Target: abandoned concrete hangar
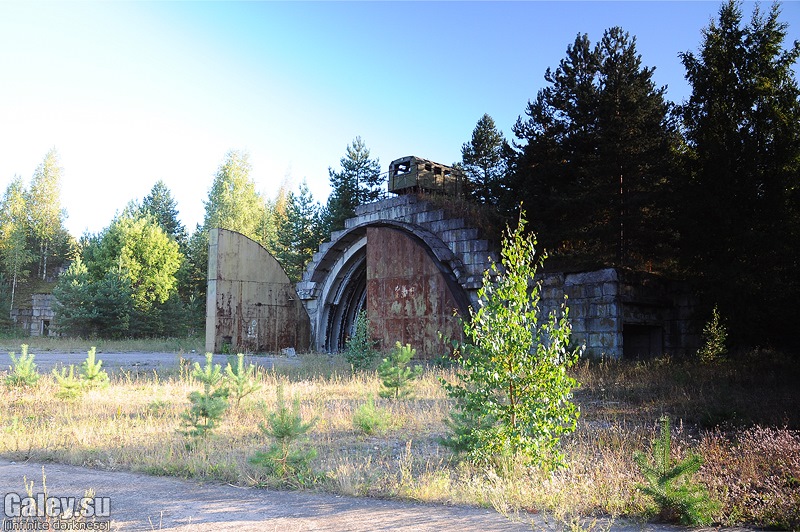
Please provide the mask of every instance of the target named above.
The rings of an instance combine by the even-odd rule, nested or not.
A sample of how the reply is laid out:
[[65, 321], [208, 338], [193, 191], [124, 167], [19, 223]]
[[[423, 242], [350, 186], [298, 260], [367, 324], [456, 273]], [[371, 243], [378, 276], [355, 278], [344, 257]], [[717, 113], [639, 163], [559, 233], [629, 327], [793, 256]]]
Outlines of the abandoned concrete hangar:
[[[206, 351], [276, 352], [288, 348], [326, 352], [340, 351], [351, 334], [359, 311], [365, 309], [375, 338], [382, 348], [388, 349], [397, 341], [411, 344], [423, 358], [434, 358], [446, 353], [440, 337], [460, 338], [459, 316], [467, 315], [469, 306], [476, 303], [484, 272], [499, 255], [493, 245], [465, 218], [448, 216], [445, 210], [419, 198], [417, 192], [462, 195], [463, 176], [452, 168], [410, 155], [390, 163], [388, 190], [396, 196], [357, 207], [356, 216], [346, 221], [344, 230], [333, 233], [330, 241], [321, 245], [299, 283], [293, 286], [276, 260], [260, 245], [238, 233], [219, 228], [210, 232], [206, 334]], [[548, 310], [557, 308], [567, 294], [574, 340], [587, 346], [587, 354], [595, 356], [626, 357], [680, 354], [698, 343], [691, 319], [691, 298], [684, 285], [650, 274], [611, 268], [588, 272], [547, 273], [542, 276], [542, 308]]]

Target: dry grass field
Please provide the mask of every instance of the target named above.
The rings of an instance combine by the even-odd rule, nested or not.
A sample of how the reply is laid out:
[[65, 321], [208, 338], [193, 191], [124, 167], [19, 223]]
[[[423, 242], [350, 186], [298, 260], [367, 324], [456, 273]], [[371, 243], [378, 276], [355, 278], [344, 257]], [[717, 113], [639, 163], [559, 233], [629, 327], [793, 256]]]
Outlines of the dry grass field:
[[[0, 454], [8, 458], [76, 464], [106, 470], [127, 470], [190, 478], [215, 479], [233, 484], [314, 490], [351, 495], [485, 506], [507, 513], [549, 513], [567, 522], [576, 517], [598, 515], [650, 519], [654, 514], [652, 502], [636, 486], [643, 480], [633, 459], [634, 451], [647, 451], [658, 430], [658, 417], [667, 413], [673, 420], [673, 454], [678, 459], [690, 451], [703, 456], [704, 464], [696, 477], [722, 505], [714, 518], [718, 524], [800, 529], [800, 363], [794, 358], [760, 350], [712, 365], [683, 361], [656, 360], [644, 362], [582, 361], [572, 372], [581, 384], [574, 397], [582, 410], [578, 431], [562, 441], [568, 467], [550, 473], [519, 467], [502, 475], [459, 461], [436, 441], [448, 431], [444, 422], [452, 406], [439, 381], [453, 378], [454, 368], [429, 367], [415, 384], [413, 398], [395, 401], [378, 398], [379, 380], [374, 372], [354, 375], [338, 356], [300, 355], [301, 364], [257, 371], [258, 391], [229, 406], [218, 429], [193, 445], [180, 431], [181, 415], [189, 407], [188, 393], [201, 389], [186, 363], [161, 371], [113, 373], [108, 388], [91, 390], [73, 399], [58, 398], [58, 383], [47, 373], [32, 387], [6, 387], [0, 397]], [[271, 443], [258, 428], [276, 405], [276, 388], [281, 384], [287, 397], [298, 397], [303, 418], [317, 420], [303, 445], [317, 449], [312, 476], [280, 480], [247, 460]], [[377, 411], [365, 420], [356, 413], [373, 396]], [[8, 372], [8, 362], [0, 373], [1, 381]]]

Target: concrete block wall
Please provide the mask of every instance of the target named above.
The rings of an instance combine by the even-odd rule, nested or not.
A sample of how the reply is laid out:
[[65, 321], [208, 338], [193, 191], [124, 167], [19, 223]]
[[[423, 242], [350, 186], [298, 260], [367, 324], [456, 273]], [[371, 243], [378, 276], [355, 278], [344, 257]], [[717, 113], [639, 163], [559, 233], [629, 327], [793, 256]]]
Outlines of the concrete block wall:
[[29, 305], [21, 305], [12, 309], [11, 316], [13, 322], [27, 332], [31, 336], [55, 336], [54, 317], [54, 309], [55, 297], [49, 293], [40, 293], [38, 294], [32, 294]]
[[546, 273], [538, 276], [541, 283], [540, 306], [546, 313], [559, 309], [566, 295], [574, 343], [586, 345], [586, 356], [619, 358], [625, 356], [658, 356], [667, 354], [680, 356], [696, 348], [698, 341], [693, 315], [692, 297], [685, 284], [665, 279], [651, 274], [609, 268], [590, 272], [568, 273]]

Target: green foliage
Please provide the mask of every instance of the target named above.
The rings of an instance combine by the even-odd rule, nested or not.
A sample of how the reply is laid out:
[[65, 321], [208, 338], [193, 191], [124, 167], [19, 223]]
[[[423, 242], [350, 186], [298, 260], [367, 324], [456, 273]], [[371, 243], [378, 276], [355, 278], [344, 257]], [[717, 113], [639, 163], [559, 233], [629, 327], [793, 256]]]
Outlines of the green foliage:
[[55, 380], [59, 387], [59, 390], [56, 394], [57, 397], [64, 399], [74, 399], [81, 395], [84, 390], [84, 386], [80, 379], [80, 375], [76, 376], [74, 370], [74, 365], [70, 364], [68, 368], [62, 367], [60, 371], [54, 368], [52, 372]]
[[669, 266], [675, 234], [671, 220], [670, 185], [676, 170], [676, 155], [680, 137], [666, 98], [666, 87], [657, 87], [653, 79], [654, 68], [644, 66], [636, 48], [636, 39], [617, 26], [605, 31], [600, 41], [593, 45], [586, 34], [578, 35], [557, 68], [545, 72], [546, 86], [540, 90], [513, 128], [520, 147], [510, 160], [513, 173], [510, 211], [522, 201], [545, 248], [552, 251], [552, 260], [562, 260], [572, 267], [606, 267], [613, 265], [643, 268]]
[[21, 354], [17, 358], [14, 352], [8, 353], [12, 363], [10, 369], [10, 373], [6, 377], [5, 382], [8, 387], [33, 387], [38, 381], [39, 377], [33, 354], [28, 354], [28, 344], [21, 344]]
[[728, 334], [726, 325], [719, 313], [716, 304], [712, 312], [712, 318], [704, 325], [702, 336], [703, 344], [697, 353], [700, 360], [706, 363], [713, 363], [718, 361], [726, 355], [727, 351], [726, 343]]
[[17, 177], [9, 183], [0, 204], [0, 264], [6, 271], [10, 279], [9, 301], [4, 318], [10, 317], [10, 312], [13, 305], [18, 283], [26, 279], [30, 273], [28, 268], [35, 255], [29, 245], [30, 228], [28, 221], [28, 206], [25, 189], [21, 179]]
[[60, 278], [53, 292], [57, 299], [55, 307], [56, 321], [61, 333], [76, 336], [97, 336], [108, 338], [177, 335], [183, 330], [184, 311], [177, 295], [178, 271], [183, 261], [177, 242], [167, 235], [150, 215], [134, 218], [130, 213], [119, 216], [100, 234], [87, 237], [83, 240], [81, 253]]
[[413, 380], [419, 377], [423, 369], [421, 366], [409, 367], [408, 364], [415, 355], [417, 351], [408, 344], [404, 346], [398, 341], [388, 357], [384, 359], [377, 369], [378, 374], [381, 379], [382, 388], [379, 392], [379, 395], [384, 398], [393, 398], [396, 400], [402, 397], [406, 397], [411, 394], [410, 386]]
[[261, 432], [274, 440], [266, 452], [259, 451], [250, 459], [250, 463], [264, 467], [284, 484], [289, 485], [303, 485], [314, 478], [309, 464], [318, 454], [314, 448], [305, 448], [300, 445], [301, 441], [315, 424], [316, 419], [305, 422], [300, 413], [300, 404], [299, 397], [295, 397], [290, 408], [285, 403], [282, 383], [276, 389], [277, 402], [275, 412], [265, 412], [268, 421], [259, 425]]
[[203, 228], [205, 232], [213, 228], [222, 228], [238, 232], [266, 246], [270, 241], [264, 230], [272, 225], [267, 222], [269, 216], [266, 200], [257, 192], [255, 183], [249, 175], [252, 169], [247, 152], [229, 151], [216, 173], [209, 193], [208, 200], [204, 201], [205, 213]]
[[301, 280], [305, 267], [319, 247], [325, 237], [322, 221], [322, 207], [314, 200], [304, 180], [297, 193], [289, 192], [286, 197], [284, 215], [278, 218], [276, 208], [276, 241], [273, 246], [275, 256], [293, 283]]
[[255, 382], [256, 368], [255, 364], [249, 364], [246, 368], [244, 364], [244, 354], [240, 353], [236, 355], [236, 364], [235, 366], [229, 361], [225, 369], [225, 376], [226, 384], [235, 401], [237, 407], [239, 406], [241, 399], [254, 392], [258, 391], [262, 386]]
[[190, 393], [188, 397], [191, 404], [187, 411], [181, 414], [183, 429], [179, 430], [184, 435], [194, 438], [206, 437], [218, 424], [228, 406], [228, 389], [224, 386], [223, 377], [220, 364], [212, 364], [212, 353], [206, 353], [206, 364], [202, 368], [199, 363], [195, 362], [191, 376], [203, 384], [203, 392], [195, 391]]
[[187, 237], [185, 228], [178, 218], [178, 214], [177, 204], [170, 191], [163, 180], [158, 180], [148, 195], [143, 199], [140, 211], [142, 215], [151, 216], [162, 230], [171, 238], [177, 242], [181, 247], [185, 246]]
[[93, 280], [81, 257], [77, 257], [66, 271], [62, 274], [53, 290], [56, 301], [54, 305], [55, 319], [59, 332], [66, 335], [83, 337], [100, 336], [108, 338], [122, 338], [130, 335], [130, 326], [133, 307], [129, 281], [120, 275], [118, 270], [113, 269], [106, 272], [101, 279]]
[[370, 395], [365, 403], [360, 405], [353, 414], [353, 425], [362, 432], [367, 435], [381, 435], [385, 433], [390, 423], [390, 413], [385, 409], [376, 407], [374, 398]]
[[85, 391], [92, 389], [99, 389], [107, 387], [110, 383], [108, 374], [102, 367], [102, 360], [96, 360], [96, 348], [93, 345], [88, 352], [86, 360], [81, 364], [80, 373], [76, 376], [74, 370], [74, 365], [70, 365], [68, 369], [63, 367], [59, 370], [53, 369], [52, 373], [60, 389], [56, 396], [61, 398], [70, 399], [77, 397]]
[[525, 221], [523, 214], [515, 231], [508, 229], [503, 239], [501, 268], [495, 264], [485, 274], [479, 294], [479, 309], [470, 311], [470, 321], [463, 325], [467, 342], [458, 347], [462, 366], [455, 383], [442, 382], [448, 394], [457, 402], [449, 423], [453, 433], [441, 442], [477, 463], [499, 463], [511, 458], [539, 465], [546, 468], [558, 465], [562, 458], [557, 449], [560, 437], [575, 430], [579, 412], [570, 399], [577, 382], [565, 372], [577, 359], [581, 350], [569, 347], [571, 331], [565, 304], [560, 316], [555, 311], [543, 317], [539, 307], [539, 283], [533, 283], [537, 268], [534, 237], [524, 235]]
[[636, 452], [634, 458], [648, 484], [637, 485], [643, 492], [653, 498], [659, 509], [658, 517], [664, 521], [677, 522], [689, 526], [709, 525], [712, 521], [712, 515], [720, 505], [710, 498], [705, 488], [691, 482], [691, 478], [700, 468], [703, 462], [701, 457], [691, 454], [681, 461], [673, 462], [671, 455], [671, 437], [669, 417], [664, 415], [660, 420], [660, 434], [652, 443], [652, 462], [643, 452]]
[[106, 388], [109, 384], [109, 377], [106, 371], [102, 367], [102, 360], [96, 360], [96, 349], [93, 345], [88, 351], [86, 360], [81, 365], [81, 371], [80, 378], [85, 389], [100, 388]]
[[484, 114], [478, 122], [473, 131], [471, 141], [462, 145], [462, 166], [470, 183], [472, 197], [480, 203], [494, 205], [499, 204], [505, 193], [507, 174], [506, 152], [509, 148], [503, 134], [496, 128], [494, 120], [488, 114]]
[[370, 323], [365, 310], [361, 310], [356, 317], [354, 334], [347, 341], [344, 353], [345, 358], [352, 367], [354, 371], [360, 371], [368, 369], [372, 366], [378, 355], [375, 345], [376, 344], [371, 335]]
[[[797, 192], [797, 177], [800, 173], [800, 91], [795, 68], [800, 55], [800, 41], [787, 41], [788, 25], [780, 21], [780, 5], [776, 2], [767, 10], [756, 4], [749, 22], [744, 20], [741, 1], [729, 0], [720, 5], [718, 17], [703, 29], [699, 50], [680, 54], [693, 94], [679, 109], [685, 128], [688, 152], [688, 178], [680, 190], [678, 219], [686, 224], [678, 229], [682, 233], [685, 266], [703, 282], [698, 286], [702, 297], [717, 304], [730, 321], [731, 340], [741, 344], [760, 345], [783, 342], [793, 346], [792, 330], [796, 329], [796, 302], [800, 294], [800, 278], [796, 272], [800, 255], [800, 196]], [[695, 221], [703, 219], [702, 229], [698, 229]]]
[[61, 177], [62, 169], [59, 164], [57, 151], [53, 148], [46, 155], [43, 161], [35, 170], [27, 196], [31, 231], [39, 248], [39, 259], [38, 270], [40, 278], [44, 280], [48, 269], [48, 260], [50, 256], [52, 246], [60, 239], [64, 239], [65, 230], [63, 224], [66, 215], [61, 206]]
[[324, 225], [329, 234], [333, 231], [343, 229], [345, 220], [354, 216], [356, 206], [379, 199], [385, 179], [380, 170], [380, 163], [378, 159], [370, 159], [370, 151], [358, 135], [347, 148], [345, 157], [340, 159], [341, 171], [337, 172], [329, 167], [329, 178], [332, 191], [328, 199]]

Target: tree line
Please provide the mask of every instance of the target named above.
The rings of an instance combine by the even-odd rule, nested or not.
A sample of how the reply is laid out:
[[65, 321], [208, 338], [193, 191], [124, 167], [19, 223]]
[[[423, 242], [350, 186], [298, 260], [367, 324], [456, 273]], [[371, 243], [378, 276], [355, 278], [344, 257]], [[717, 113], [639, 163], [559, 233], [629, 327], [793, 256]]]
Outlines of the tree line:
[[[521, 207], [528, 213], [529, 226], [549, 255], [548, 268], [580, 270], [610, 266], [656, 272], [692, 281], [705, 311], [716, 305], [729, 321], [732, 339], [745, 343], [778, 342], [788, 339], [795, 301], [800, 297], [800, 278], [795, 273], [800, 257], [800, 95], [794, 69], [800, 54], [800, 42], [787, 42], [788, 25], [780, 21], [779, 3], [764, 11], [758, 5], [746, 22], [739, 2], [728, 0], [702, 34], [699, 50], [680, 54], [692, 92], [687, 102], [671, 103], [636, 49], [636, 38], [618, 27], [607, 29], [596, 43], [579, 33], [558, 64], [544, 73], [545, 83], [512, 126], [513, 139], [507, 140], [488, 113], [481, 117], [455, 163], [468, 178], [469, 198], [513, 223]], [[141, 202], [131, 202], [102, 232], [74, 241], [63, 228], [64, 215], [58, 199], [60, 170], [55, 150], [48, 153], [27, 188], [19, 177], [11, 182], [0, 204], [0, 256], [2, 260], [0, 309], [8, 309], [19, 281], [46, 277], [69, 263], [56, 288], [61, 331], [83, 335], [178, 335], [203, 330], [209, 228], [223, 226], [256, 240], [275, 256], [293, 281], [298, 281], [317, 247], [354, 214], [357, 205], [378, 199], [385, 189], [385, 174], [360, 137], [356, 137], [329, 176], [332, 192], [324, 205], [315, 201], [304, 182], [294, 191], [284, 182], [274, 198], [265, 198], [256, 190], [247, 153], [231, 150], [218, 168], [206, 200], [204, 220], [190, 235], [178, 221], [176, 203], [161, 180]]]
[[788, 25], [780, 21], [780, 6], [776, 2], [766, 11], [757, 5], [746, 22], [739, 2], [729, 0], [720, 7], [717, 18], [703, 30], [699, 51], [679, 53], [692, 92], [688, 100], [678, 104], [666, 100], [666, 89], [653, 82], [654, 68], [644, 66], [634, 38], [619, 27], [610, 28], [593, 44], [587, 34], [579, 34], [557, 66], [544, 72], [545, 84], [512, 127], [514, 138], [508, 142], [488, 115], [483, 115], [462, 151], [462, 165], [472, 184], [474, 200], [494, 206], [511, 220], [522, 205], [542, 247], [549, 251], [548, 267], [577, 270], [611, 266], [657, 272], [691, 281], [701, 303], [700, 314], [709, 316], [715, 304], [728, 321], [732, 340], [741, 344], [790, 346], [800, 289], [797, 267], [800, 262], [800, 94], [794, 69], [800, 56], [800, 42], [787, 42]]
[[145, 198], [129, 202], [102, 231], [75, 239], [63, 228], [67, 212], [60, 208], [61, 169], [55, 148], [49, 151], [27, 186], [21, 177], [15, 177], [5, 191], [0, 208], [0, 331], [12, 328], [11, 313], [20, 284], [28, 287], [28, 291], [52, 292], [55, 297], [55, 329], [61, 334], [84, 337], [175, 337], [201, 334], [205, 325], [205, 312], [209, 229], [219, 227], [237, 231], [261, 244], [280, 262], [291, 281], [298, 282], [314, 252], [332, 231], [344, 228], [344, 220], [354, 215], [356, 205], [378, 199], [383, 180], [378, 159], [372, 159], [363, 141], [357, 136], [341, 160], [341, 170], [328, 169], [334, 190], [325, 206], [315, 201], [305, 181], [292, 191], [288, 182], [282, 183], [275, 197], [269, 199], [256, 190], [247, 152], [229, 151], [216, 172], [206, 200], [204, 218], [190, 234], [179, 220], [177, 203], [163, 180], [157, 181]]

